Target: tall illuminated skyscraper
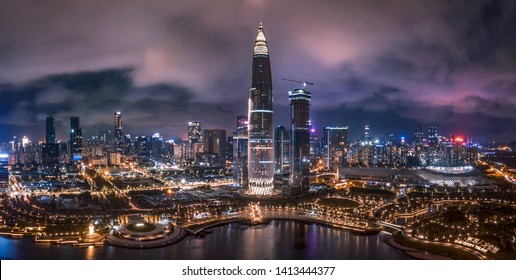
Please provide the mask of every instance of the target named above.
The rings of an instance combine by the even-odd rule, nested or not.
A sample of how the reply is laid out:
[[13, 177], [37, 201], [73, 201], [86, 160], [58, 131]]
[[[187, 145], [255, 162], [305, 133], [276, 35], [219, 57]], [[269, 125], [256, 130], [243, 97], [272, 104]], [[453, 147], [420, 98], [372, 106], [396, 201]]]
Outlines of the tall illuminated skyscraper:
[[195, 155], [200, 152], [202, 152], [202, 144], [203, 140], [202, 139], [203, 133], [201, 127], [201, 122], [199, 121], [190, 121], [192, 122], [188, 122], [188, 140], [189, 144], [187, 154], [187, 159], [191, 161], [195, 160]]
[[370, 126], [369, 125], [365, 125], [364, 130], [364, 138], [365, 142], [370, 142], [372, 141], [372, 137], [370, 129]]
[[430, 147], [433, 148], [437, 147], [438, 143], [438, 141], [437, 128], [434, 126], [430, 126], [429, 129], [428, 138], [428, 142]]
[[115, 112], [114, 115], [114, 127], [115, 135], [114, 144], [115, 150], [120, 151], [122, 151], [122, 146], [124, 141], [124, 137], [122, 129], [122, 113], [120, 112]]
[[324, 136], [323, 140], [324, 152], [324, 168], [328, 170], [333, 170], [343, 165], [346, 159], [348, 140], [348, 127], [324, 127]]
[[422, 126], [421, 124], [417, 124], [415, 130], [414, 137], [415, 141], [414, 141], [416, 145], [421, 145], [422, 143], [423, 137], [423, 133]]
[[290, 133], [288, 129], [283, 126], [278, 126], [275, 130], [275, 149], [274, 147], [275, 153], [275, 171], [280, 173], [287, 172], [289, 164], [290, 158]]
[[56, 144], [56, 137], [55, 124], [55, 120], [54, 116], [48, 116], [46, 119], [46, 144]]
[[233, 174], [234, 184], [240, 186], [247, 186], [248, 184], [248, 123], [248, 116], [237, 116], [237, 129], [233, 136]]
[[7, 188], [9, 184], [9, 154], [0, 152], [0, 190], [1, 188], [3, 192], [4, 191], [3, 189]]
[[83, 145], [82, 140], [82, 128], [80, 128], [80, 126], [79, 117], [71, 117], [71, 123], [70, 121], [71, 126], [70, 133], [70, 160], [71, 162], [80, 161], [82, 158], [82, 149]]
[[310, 109], [311, 93], [304, 89], [296, 89], [289, 93], [289, 97], [291, 108], [291, 142], [290, 165], [290, 184], [294, 187], [300, 187], [302, 191], [307, 191], [309, 186], [310, 158], [310, 132], [309, 128], [310, 122]]
[[202, 135], [201, 122], [199, 121], [191, 121], [193, 122], [188, 122], [188, 139], [191, 143], [195, 143], [202, 142]]
[[248, 154], [249, 158], [248, 163], [249, 189], [251, 194], [258, 195], [271, 195], [273, 191], [274, 167], [274, 132], [273, 101], [272, 80], [269, 53], [263, 27], [260, 23], [255, 43], [251, 72], [251, 81], [248, 112], [249, 121], [248, 138]]

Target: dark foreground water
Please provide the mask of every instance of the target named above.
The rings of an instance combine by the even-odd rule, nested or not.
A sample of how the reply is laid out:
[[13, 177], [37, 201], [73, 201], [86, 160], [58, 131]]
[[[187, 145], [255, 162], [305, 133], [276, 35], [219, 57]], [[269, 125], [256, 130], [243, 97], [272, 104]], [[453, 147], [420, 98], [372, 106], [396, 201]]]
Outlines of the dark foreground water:
[[250, 227], [232, 224], [211, 229], [211, 233], [202, 238], [188, 237], [176, 244], [164, 248], [139, 250], [119, 248], [107, 245], [103, 247], [77, 248], [67, 245], [39, 244], [33, 243], [29, 238], [19, 239], [12, 239], [0, 237], [0, 259], [288, 259], [409, 259], [402, 252], [389, 246], [384, 241], [386, 235], [381, 233], [373, 236], [356, 236], [349, 232], [331, 228], [289, 221], [287, 222], [272, 222], [266, 226]]

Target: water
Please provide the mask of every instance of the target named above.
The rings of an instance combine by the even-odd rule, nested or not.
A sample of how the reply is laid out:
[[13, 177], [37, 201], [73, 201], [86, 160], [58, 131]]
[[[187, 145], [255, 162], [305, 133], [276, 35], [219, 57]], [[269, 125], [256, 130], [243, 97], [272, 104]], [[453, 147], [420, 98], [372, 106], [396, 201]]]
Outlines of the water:
[[211, 229], [212, 233], [201, 239], [193, 237], [188, 237], [176, 244], [163, 248], [139, 250], [119, 248], [114, 246], [78, 248], [69, 245], [37, 244], [27, 238], [21, 239], [12, 239], [0, 237], [0, 259], [272, 259], [409, 259], [402, 252], [389, 246], [384, 241], [386, 235], [382, 233], [372, 236], [356, 236], [349, 232], [321, 226], [288, 221], [279, 223], [272, 222], [268, 225], [256, 227], [247, 227], [235, 224], [227, 225]]

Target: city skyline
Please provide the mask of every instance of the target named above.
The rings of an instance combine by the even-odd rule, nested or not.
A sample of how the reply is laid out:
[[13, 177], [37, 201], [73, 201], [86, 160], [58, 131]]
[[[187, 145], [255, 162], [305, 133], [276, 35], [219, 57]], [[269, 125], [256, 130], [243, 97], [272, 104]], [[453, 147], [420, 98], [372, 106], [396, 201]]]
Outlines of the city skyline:
[[[473, 2], [464, 0], [417, 3], [408, 0], [330, 1], [287, 0], [163, 1], [92, 0], [87, 2], [54, 0], [27, 6], [19, 1], [5, 10], [0, 3], [0, 239], [0, 260], [48, 259], [178, 260], [265, 260], [276, 269], [255, 268], [232, 274], [258, 276], [331, 275], [343, 266], [331, 265], [331, 260], [516, 260], [516, 39], [508, 27], [516, 26], [516, 1], [488, 0]], [[187, 262], [182, 276], [200, 276], [215, 269]], [[283, 267], [277, 260], [295, 260], [296, 265]], [[324, 260], [324, 267], [314, 262], [306, 265], [299, 261]]]
[[[402, 1], [395, 9], [385, 2], [349, 3], [327, 3], [313, 7], [302, 1], [295, 5], [288, 2], [252, 1], [212, 4], [202, 1], [177, 4], [178, 13], [151, 1], [144, 9], [115, 2], [107, 8], [95, 2], [83, 4], [98, 13], [98, 22], [89, 24], [89, 14], [71, 4], [55, 4], [55, 10], [42, 8], [40, 16], [53, 16], [56, 20], [35, 25], [32, 21], [20, 25], [20, 16], [26, 8], [21, 2], [11, 5], [12, 12], [2, 17], [0, 45], [7, 45], [0, 54], [0, 71], [0, 95], [4, 101], [0, 108], [0, 141], [6, 141], [15, 136], [43, 140], [45, 118], [54, 114], [57, 138], [65, 141], [69, 117], [80, 116], [85, 136], [94, 134], [96, 130], [112, 129], [112, 113], [118, 111], [124, 112], [124, 130], [137, 135], [151, 135], [157, 131], [168, 137], [185, 137], [185, 123], [192, 120], [201, 120], [207, 128], [222, 128], [232, 132], [235, 116], [246, 113], [247, 84], [250, 63], [247, 58], [253, 43], [252, 31], [260, 20], [267, 24], [274, 51], [272, 65], [274, 69], [276, 125], [288, 125], [288, 91], [294, 88], [293, 84], [280, 80], [285, 77], [314, 81], [313, 91], [312, 122], [319, 132], [323, 126], [349, 126], [350, 140], [359, 137], [363, 125], [371, 125], [375, 135], [410, 135], [415, 124], [437, 125], [440, 134], [457, 134], [471, 136], [475, 139], [509, 142], [516, 138], [516, 128], [510, 124], [515, 121], [515, 66], [510, 58], [516, 45], [507, 27], [514, 23], [515, 4], [510, 2], [480, 1], [473, 4], [458, 1], [453, 5], [438, 3], [413, 4]], [[119, 30], [135, 36], [115, 42], [110, 37]], [[297, 23], [296, 18], [309, 18], [313, 13], [326, 15], [318, 20]], [[68, 40], [75, 37], [84, 43], [79, 47]], [[455, 10], [461, 10], [461, 17], [449, 16]], [[51, 36], [43, 38], [33, 35], [36, 31]], [[122, 15], [132, 14], [132, 22], [126, 21]], [[55, 21], [70, 29], [57, 28]], [[363, 18], [368, 24], [356, 24]], [[190, 16], [198, 11], [200, 18]], [[235, 11], [227, 17], [225, 11]], [[111, 28], [97, 28], [105, 24]]]

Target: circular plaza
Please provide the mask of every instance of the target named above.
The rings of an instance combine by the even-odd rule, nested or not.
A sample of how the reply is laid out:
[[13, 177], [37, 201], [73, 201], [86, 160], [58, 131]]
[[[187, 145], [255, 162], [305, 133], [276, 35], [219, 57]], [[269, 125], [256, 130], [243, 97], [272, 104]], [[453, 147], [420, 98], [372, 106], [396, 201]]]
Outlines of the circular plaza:
[[119, 247], [140, 249], [161, 247], [170, 245], [181, 240], [186, 234], [182, 228], [175, 227], [168, 223], [164, 224], [159, 223], [141, 222], [133, 222], [118, 228], [114, 228], [110, 234], [106, 238], [106, 243]]

